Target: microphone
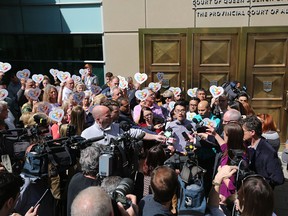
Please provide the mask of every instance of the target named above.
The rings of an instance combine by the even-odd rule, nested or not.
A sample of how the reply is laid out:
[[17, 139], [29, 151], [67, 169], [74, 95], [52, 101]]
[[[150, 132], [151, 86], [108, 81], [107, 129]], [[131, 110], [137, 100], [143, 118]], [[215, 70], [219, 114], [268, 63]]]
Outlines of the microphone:
[[86, 140], [81, 143], [81, 145], [86, 145], [91, 143], [96, 142], [105, 138], [105, 135], [102, 135], [102, 136], [91, 138]]
[[190, 139], [187, 133], [186, 132], [182, 132], [182, 136], [184, 137], [185, 141], [189, 141]]
[[119, 124], [119, 127], [125, 132], [129, 131], [131, 128], [131, 124], [130, 126], [129, 122], [125, 121], [121, 121]]
[[167, 139], [168, 138], [172, 136], [173, 129], [170, 127], [168, 127], [164, 133], [164, 135]]

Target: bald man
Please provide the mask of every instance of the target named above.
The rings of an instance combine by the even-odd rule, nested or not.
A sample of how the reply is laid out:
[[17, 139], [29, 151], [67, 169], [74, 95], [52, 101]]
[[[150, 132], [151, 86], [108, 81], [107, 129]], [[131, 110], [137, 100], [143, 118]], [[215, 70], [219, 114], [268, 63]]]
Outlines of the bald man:
[[193, 122], [197, 122], [200, 123], [203, 119], [207, 118], [211, 120], [215, 121], [216, 125], [216, 129], [218, 129], [220, 124], [220, 119], [216, 117], [216, 116], [211, 113], [210, 105], [208, 101], [204, 100], [202, 101], [200, 101], [198, 105], [198, 115], [197, 115], [193, 118]]
[[74, 200], [72, 204], [71, 211], [71, 215], [74, 216], [83, 216], [81, 215], [91, 216], [100, 215], [105, 216], [109, 216], [113, 215], [113, 209], [111, 201], [111, 199], [105, 191], [100, 187], [89, 187], [84, 190], [80, 192]]
[[[105, 106], [99, 105], [93, 108], [92, 112], [95, 122], [93, 125], [86, 129], [82, 132], [81, 136], [87, 139], [100, 136], [105, 135], [105, 139], [103, 139], [99, 141], [97, 141], [97, 144], [105, 145], [109, 145], [111, 143], [111, 139], [115, 139], [124, 133], [124, 131], [120, 128], [118, 123], [112, 123], [111, 113], [109, 108]], [[154, 140], [161, 142], [165, 141], [165, 136], [157, 134], [158, 135], [152, 134], [150, 134], [146, 133], [140, 129], [136, 129], [132, 128], [129, 131], [129, 133], [132, 137], [137, 139]]]

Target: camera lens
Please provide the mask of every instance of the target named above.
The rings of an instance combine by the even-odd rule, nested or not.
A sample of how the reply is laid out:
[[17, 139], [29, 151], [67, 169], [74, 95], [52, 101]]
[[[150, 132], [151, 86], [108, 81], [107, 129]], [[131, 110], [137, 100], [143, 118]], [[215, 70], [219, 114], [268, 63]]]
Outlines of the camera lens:
[[123, 178], [117, 187], [116, 186], [115, 192], [118, 192], [116, 193], [123, 195], [121, 196], [126, 196], [127, 194], [131, 194], [133, 192], [134, 188], [134, 184], [132, 179], [128, 178]]

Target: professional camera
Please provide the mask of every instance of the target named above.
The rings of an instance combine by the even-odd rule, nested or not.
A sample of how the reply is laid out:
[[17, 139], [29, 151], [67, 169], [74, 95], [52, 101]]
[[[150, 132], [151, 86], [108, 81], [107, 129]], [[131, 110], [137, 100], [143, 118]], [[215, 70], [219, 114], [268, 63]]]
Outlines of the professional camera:
[[[138, 170], [138, 165], [139, 155], [142, 149], [143, 143], [141, 140], [131, 137], [129, 131], [131, 127], [129, 123], [125, 122], [121, 122], [119, 126], [125, 132], [115, 139], [110, 139], [111, 143], [103, 150], [101, 155], [99, 159], [99, 173], [102, 177], [114, 175], [124, 177], [128, 177], [133, 176], [134, 172]], [[139, 138], [142, 139], [143, 137]]]
[[131, 200], [127, 199], [126, 196], [128, 194], [132, 194], [132, 193], [134, 189], [134, 184], [132, 179], [128, 178], [123, 178], [119, 184], [112, 193], [111, 196], [113, 200], [115, 200], [116, 204], [117, 202], [121, 202], [125, 209], [129, 208], [132, 205]]
[[228, 99], [231, 101], [235, 100], [238, 96], [241, 93], [245, 92], [247, 95], [246, 90], [247, 90], [245, 85], [244, 87], [243, 85], [242, 89], [238, 88], [237, 85], [240, 82], [235, 81], [231, 82], [224, 82], [222, 85], [223, 88], [228, 95]]

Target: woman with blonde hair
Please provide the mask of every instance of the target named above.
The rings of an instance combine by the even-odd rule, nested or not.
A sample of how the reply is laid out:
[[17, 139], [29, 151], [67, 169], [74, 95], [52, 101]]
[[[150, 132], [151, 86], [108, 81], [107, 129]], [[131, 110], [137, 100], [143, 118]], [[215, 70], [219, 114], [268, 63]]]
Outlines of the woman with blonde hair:
[[78, 105], [74, 107], [73, 108], [71, 112], [70, 121], [69, 125], [75, 128], [76, 135], [81, 135], [82, 132], [85, 128], [85, 124], [86, 114], [82, 106]]
[[60, 106], [57, 101], [58, 97], [58, 92], [56, 87], [52, 85], [48, 84], [44, 89], [43, 97], [43, 101], [46, 102], [50, 103], [52, 107], [52, 109], [53, 109]]

